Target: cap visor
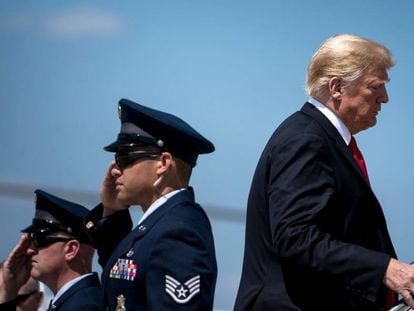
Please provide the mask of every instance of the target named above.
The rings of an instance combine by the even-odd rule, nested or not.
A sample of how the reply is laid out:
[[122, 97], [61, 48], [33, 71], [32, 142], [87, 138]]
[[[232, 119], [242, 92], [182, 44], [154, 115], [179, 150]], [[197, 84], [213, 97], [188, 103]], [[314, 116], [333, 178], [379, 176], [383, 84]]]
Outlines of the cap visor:
[[111, 144], [104, 147], [104, 150], [110, 152], [115, 152], [121, 147], [127, 144], [117, 141], [116, 141], [112, 143]]
[[40, 230], [44, 228], [37, 227], [33, 225], [31, 225], [27, 227], [24, 229], [20, 231], [26, 233], [31, 233], [40, 231], [42, 231]]
[[117, 152], [121, 150], [122, 149], [129, 149], [138, 146], [143, 146], [148, 145], [143, 142], [133, 142], [129, 141], [127, 142], [118, 140], [109, 145], [104, 147], [104, 150], [110, 152]]

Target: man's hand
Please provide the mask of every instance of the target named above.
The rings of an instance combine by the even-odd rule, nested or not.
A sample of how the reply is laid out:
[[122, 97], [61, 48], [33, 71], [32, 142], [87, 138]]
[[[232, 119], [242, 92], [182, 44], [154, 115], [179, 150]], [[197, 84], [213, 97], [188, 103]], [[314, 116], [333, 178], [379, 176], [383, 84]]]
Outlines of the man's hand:
[[0, 284], [0, 304], [11, 300], [16, 297], [21, 286], [26, 283], [30, 276], [31, 266], [30, 260], [31, 256], [26, 253], [30, 245], [31, 240], [28, 234], [24, 234], [20, 239], [18, 243], [4, 263], [2, 271], [3, 280], [3, 284]]
[[103, 216], [108, 216], [117, 212], [121, 210], [127, 209], [130, 207], [120, 204], [117, 199], [116, 180], [117, 176], [121, 174], [119, 170], [114, 161], [112, 161], [109, 166], [104, 178], [101, 189], [101, 201], [104, 207]]
[[414, 266], [397, 260], [392, 258], [389, 263], [386, 272], [384, 279], [384, 282], [387, 287], [396, 292], [402, 296], [405, 302], [409, 307], [414, 309]]

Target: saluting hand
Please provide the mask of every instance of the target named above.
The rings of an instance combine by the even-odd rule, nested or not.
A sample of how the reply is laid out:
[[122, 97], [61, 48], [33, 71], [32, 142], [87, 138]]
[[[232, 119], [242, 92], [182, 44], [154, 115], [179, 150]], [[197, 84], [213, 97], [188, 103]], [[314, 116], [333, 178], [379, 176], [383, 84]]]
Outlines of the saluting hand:
[[31, 256], [27, 252], [31, 242], [31, 240], [28, 234], [23, 234], [18, 243], [8, 257], [4, 263], [2, 271], [3, 282], [0, 286], [0, 303], [3, 303], [13, 299], [16, 297], [21, 286], [26, 283], [30, 276], [31, 266], [30, 260]]
[[102, 185], [101, 192], [101, 201], [103, 205], [104, 209], [103, 216], [108, 216], [117, 212], [121, 210], [127, 209], [129, 206], [122, 205], [117, 198], [116, 181], [118, 176], [121, 175], [121, 172], [117, 166], [116, 167], [115, 161], [112, 161], [109, 166], [104, 178]]

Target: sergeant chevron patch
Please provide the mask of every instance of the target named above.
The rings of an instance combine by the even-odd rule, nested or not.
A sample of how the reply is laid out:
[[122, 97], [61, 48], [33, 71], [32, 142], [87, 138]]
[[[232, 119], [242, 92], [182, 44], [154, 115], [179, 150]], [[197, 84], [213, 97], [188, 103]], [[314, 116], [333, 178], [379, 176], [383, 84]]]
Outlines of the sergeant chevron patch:
[[200, 275], [195, 276], [188, 280], [183, 284], [182, 284], [174, 278], [166, 274], [165, 279], [165, 290], [171, 297], [174, 301], [180, 304], [184, 304], [190, 301], [196, 294], [200, 292]]

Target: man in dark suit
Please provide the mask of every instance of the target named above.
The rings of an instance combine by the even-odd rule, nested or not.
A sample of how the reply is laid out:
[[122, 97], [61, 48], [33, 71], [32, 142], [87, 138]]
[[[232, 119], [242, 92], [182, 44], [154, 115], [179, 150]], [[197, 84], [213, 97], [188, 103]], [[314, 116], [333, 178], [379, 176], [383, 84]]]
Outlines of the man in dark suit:
[[79, 310], [101, 311], [103, 307], [103, 295], [97, 273], [91, 273], [94, 250], [83, 226], [83, 218], [88, 211], [85, 207], [65, 200], [41, 190], [36, 190], [36, 211], [31, 225], [23, 230], [24, 234], [15, 248], [4, 263], [3, 272], [3, 278], [4, 284], [0, 289], [0, 305], [5, 310], [13, 310], [18, 300], [17, 292], [21, 285], [25, 283], [30, 276], [42, 282], [48, 286], [55, 296], [50, 303], [48, 310], [70, 311]]
[[[190, 176], [199, 154], [214, 152], [213, 144], [197, 132], [184, 121], [172, 115], [124, 99], [119, 102], [119, 114], [121, 122], [121, 130], [116, 141], [104, 149], [115, 153], [115, 162], [111, 163], [104, 179], [101, 191], [102, 204], [98, 205], [87, 217], [85, 224], [98, 249], [99, 261], [103, 268], [102, 279], [106, 303], [110, 310], [212, 310], [217, 271], [213, 238], [210, 224], [207, 215], [195, 201], [193, 190], [189, 185]], [[132, 223], [128, 210], [131, 205], [140, 205], [144, 213], [135, 229], [131, 231]]]
[[338, 35], [327, 40], [314, 55], [308, 67], [307, 90], [311, 99], [298, 111], [284, 121], [273, 134], [263, 151], [255, 172], [248, 200], [244, 260], [241, 280], [234, 310], [383, 310], [395, 304], [396, 292], [402, 295], [410, 306], [414, 305], [411, 293], [414, 293], [413, 267], [398, 261], [388, 232], [382, 209], [370, 186], [366, 168], [354, 141], [353, 135], [374, 125], [382, 103], [388, 103], [388, 96], [385, 85], [388, 81], [388, 71], [394, 64], [390, 53], [383, 45], [354, 35]]

